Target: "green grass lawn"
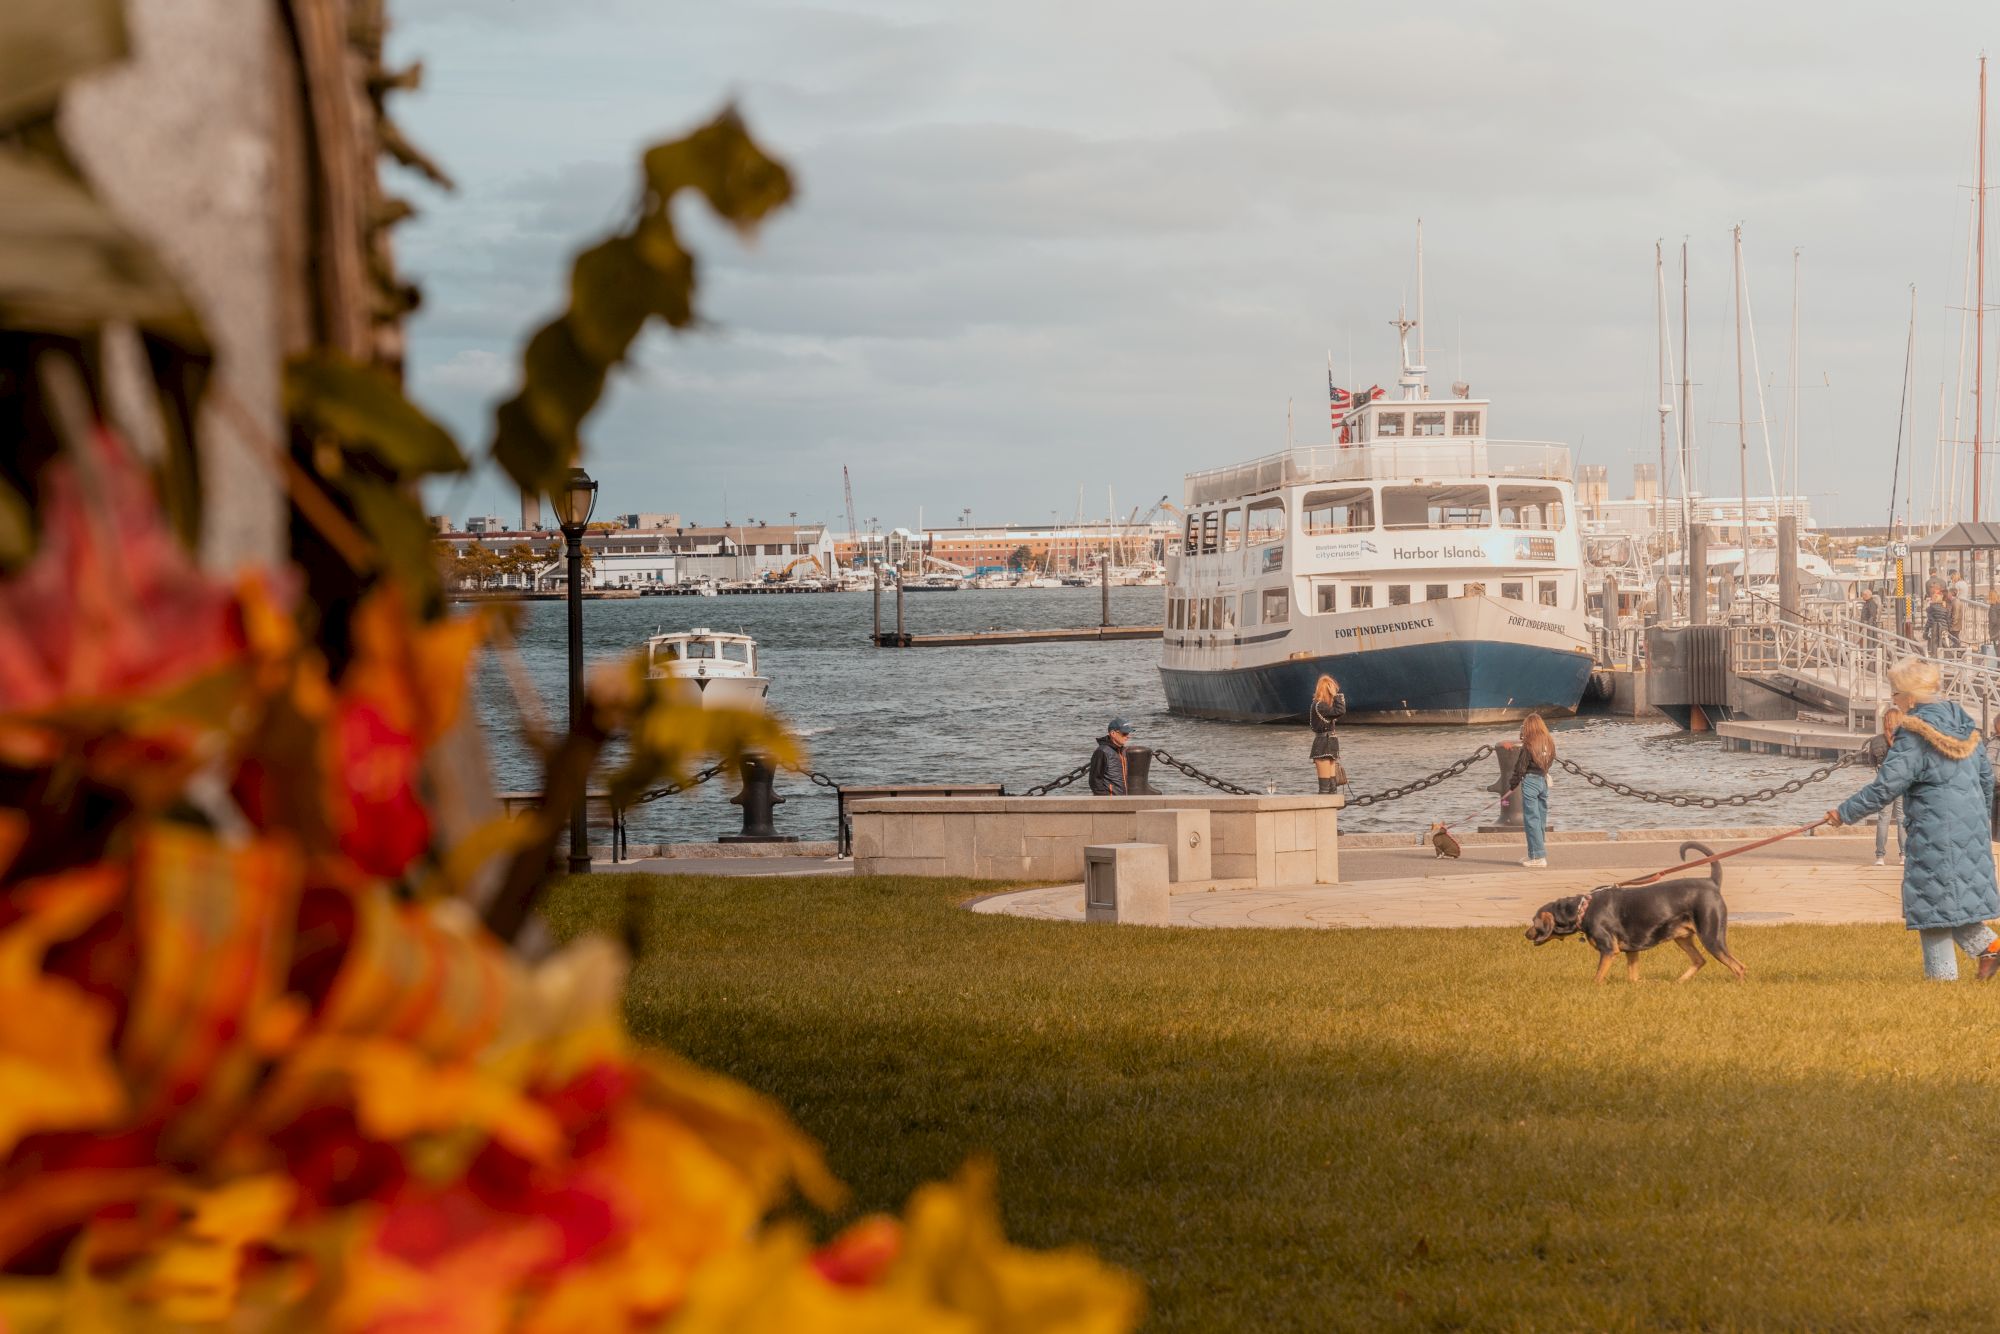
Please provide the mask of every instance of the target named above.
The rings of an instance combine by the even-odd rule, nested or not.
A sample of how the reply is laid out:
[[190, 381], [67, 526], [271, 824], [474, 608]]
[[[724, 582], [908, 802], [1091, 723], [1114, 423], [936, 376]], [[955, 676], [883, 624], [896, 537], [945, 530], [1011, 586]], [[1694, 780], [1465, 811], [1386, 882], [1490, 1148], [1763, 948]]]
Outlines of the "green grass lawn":
[[[1737, 984], [1716, 964], [1682, 987], [1678, 949], [1643, 955], [1644, 983], [1590, 986], [1594, 954], [1574, 941], [1533, 949], [1516, 930], [1272, 931], [1094, 927], [970, 915], [954, 905], [989, 886], [934, 880], [652, 878], [628, 1009], [635, 1031], [772, 1094], [821, 1140], [861, 1209], [895, 1209], [915, 1183], [948, 1174], [975, 1148], [996, 1154], [1010, 1234], [1029, 1245], [1085, 1242], [1144, 1277], [1157, 1330], [1396, 1328], [1648, 1329], [1993, 1327], [2000, 1314], [2000, 983], [1924, 984], [1915, 939], [1896, 927], [1739, 926], [1731, 944], [1751, 974]], [[616, 925], [627, 877], [594, 876], [559, 885], [547, 913], [561, 935]]]

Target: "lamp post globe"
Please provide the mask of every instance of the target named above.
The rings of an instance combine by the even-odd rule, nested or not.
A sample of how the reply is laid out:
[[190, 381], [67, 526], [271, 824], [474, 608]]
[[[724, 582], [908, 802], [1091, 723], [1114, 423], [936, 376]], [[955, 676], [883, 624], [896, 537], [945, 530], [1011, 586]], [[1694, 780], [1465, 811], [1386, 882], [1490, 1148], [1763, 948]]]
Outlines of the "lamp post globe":
[[[572, 467], [562, 488], [550, 494], [566, 544], [566, 579], [568, 624], [569, 692], [569, 723], [572, 733], [578, 728], [583, 710], [583, 541], [594, 507], [598, 485], [582, 467]], [[588, 791], [579, 789], [570, 816], [570, 849], [567, 869], [573, 874], [588, 873], [591, 863], [588, 841]]]

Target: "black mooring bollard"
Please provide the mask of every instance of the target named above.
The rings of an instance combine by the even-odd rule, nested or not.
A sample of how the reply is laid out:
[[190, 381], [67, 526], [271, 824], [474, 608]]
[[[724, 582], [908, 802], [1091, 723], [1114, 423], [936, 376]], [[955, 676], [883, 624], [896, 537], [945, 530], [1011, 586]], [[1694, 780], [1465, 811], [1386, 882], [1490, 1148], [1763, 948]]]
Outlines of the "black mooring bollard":
[[1141, 796], [1160, 795], [1157, 789], [1151, 786], [1149, 781], [1150, 767], [1153, 757], [1153, 750], [1149, 747], [1128, 744], [1125, 749], [1127, 789], [1127, 795]]
[[724, 834], [718, 840], [723, 843], [774, 842], [797, 842], [798, 837], [777, 834], [773, 820], [775, 806], [786, 800], [776, 795], [773, 784], [774, 770], [767, 760], [759, 756], [745, 755], [740, 770], [742, 789], [728, 800], [742, 808], [743, 826], [740, 834]]
[[[1519, 793], [1502, 803], [1497, 814], [1479, 828], [1483, 832], [1515, 831], [1526, 829]], [[1495, 752], [1499, 765], [1498, 776], [1489, 791], [1499, 794], [1505, 793], [1521, 743], [1517, 740], [1499, 743]]]

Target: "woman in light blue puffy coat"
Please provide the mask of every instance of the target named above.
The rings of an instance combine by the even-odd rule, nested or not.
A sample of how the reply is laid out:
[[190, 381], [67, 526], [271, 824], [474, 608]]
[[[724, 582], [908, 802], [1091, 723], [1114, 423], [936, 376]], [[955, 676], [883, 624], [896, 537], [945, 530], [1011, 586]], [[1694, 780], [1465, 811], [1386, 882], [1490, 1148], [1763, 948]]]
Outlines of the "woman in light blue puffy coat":
[[1953, 944], [1977, 960], [1980, 981], [2000, 972], [2000, 943], [1985, 922], [2000, 915], [1989, 824], [1995, 775], [1972, 718], [1958, 704], [1937, 699], [1940, 677], [1936, 664], [1912, 657], [1896, 663], [1889, 671], [1894, 703], [1906, 713], [1873, 781], [1827, 814], [1834, 825], [1860, 822], [1901, 796], [1906, 820], [1902, 901], [1906, 925], [1920, 934], [1926, 977], [1950, 981], [1958, 976]]

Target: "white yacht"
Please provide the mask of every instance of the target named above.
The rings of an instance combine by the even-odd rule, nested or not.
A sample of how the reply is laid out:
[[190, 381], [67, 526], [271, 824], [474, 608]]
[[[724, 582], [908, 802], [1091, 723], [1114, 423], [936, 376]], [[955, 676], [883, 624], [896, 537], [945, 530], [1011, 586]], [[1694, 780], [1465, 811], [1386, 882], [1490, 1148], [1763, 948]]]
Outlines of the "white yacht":
[[1490, 404], [1457, 384], [1452, 398], [1431, 398], [1422, 365], [1409, 361], [1407, 321], [1399, 321], [1405, 343], [1399, 399], [1357, 393], [1335, 444], [1292, 449], [1231, 467], [1187, 475], [1184, 549], [1169, 560], [1161, 677], [1171, 712], [1200, 717], [1260, 721], [1302, 718], [1319, 674], [1332, 674], [1345, 694], [1350, 720], [1404, 724], [1483, 724], [1574, 712], [1592, 670], [1569, 449], [1557, 443], [1493, 440], [1487, 435]]
[[688, 630], [656, 634], [646, 641], [649, 678], [671, 677], [690, 681], [699, 689], [704, 707], [733, 708], [762, 708], [769, 690], [769, 679], [758, 673], [758, 650], [753, 638], [745, 634], [721, 632], [701, 627]]

